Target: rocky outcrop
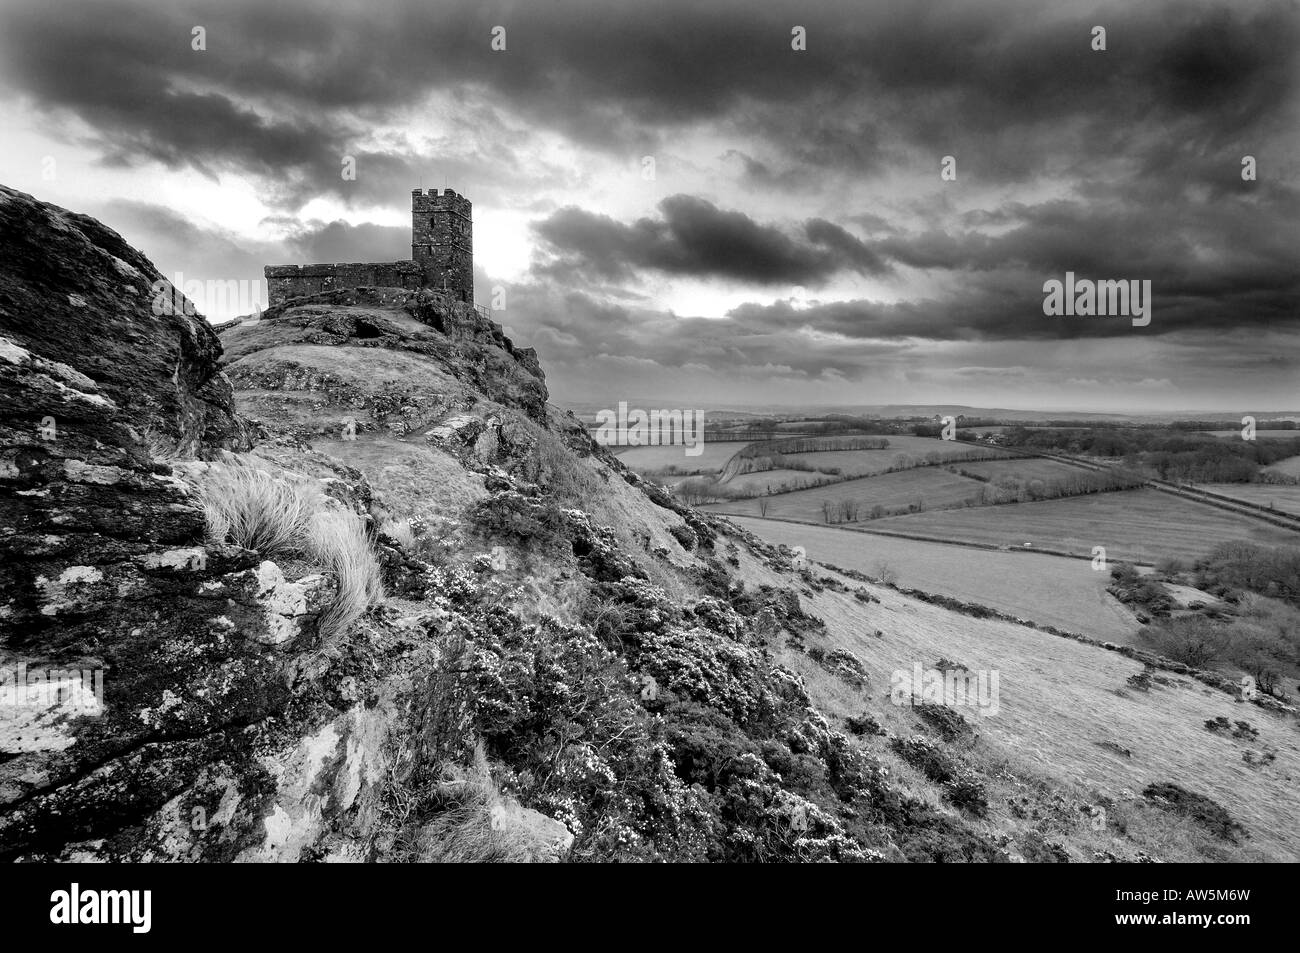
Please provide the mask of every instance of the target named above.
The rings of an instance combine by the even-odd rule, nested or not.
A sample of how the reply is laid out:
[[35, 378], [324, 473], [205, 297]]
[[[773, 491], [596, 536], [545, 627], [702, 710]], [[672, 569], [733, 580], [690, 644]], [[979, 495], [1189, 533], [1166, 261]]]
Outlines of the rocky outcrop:
[[[0, 187], [0, 675], [0, 858], [157, 859], [298, 859], [332, 852], [345, 857], [371, 857], [372, 825], [345, 819], [374, 809], [393, 723], [410, 718], [411, 699], [436, 652], [418, 618], [377, 625], [363, 645], [344, 645], [338, 665], [323, 662], [317, 621], [336, 588], [330, 574], [206, 540], [204, 514], [189, 478], [205, 459], [250, 447], [252, 429], [235, 411], [231, 385], [219, 366], [221, 343], [202, 317], [181, 308], [155, 308], [156, 269], [116, 234], [97, 222]], [[351, 503], [369, 499], [359, 475], [336, 465], [323, 482], [327, 494]]]
[[341, 290], [292, 300], [268, 309], [260, 319], [222, 328], [227, 370], [236, 387], [245, 393], [245, 409], [280, 421], [296, 411], [326, 432], [336, 432], [347, 416], [398, 436], [431, 426], [486, 400], [497, 406], [519, 408], [536, 421], [545, 421], [548, 396], [542, 371], [533, 349], [516, 348], [496, 325], [471, 306], [428, 290], [418, 292], [365, 288]]

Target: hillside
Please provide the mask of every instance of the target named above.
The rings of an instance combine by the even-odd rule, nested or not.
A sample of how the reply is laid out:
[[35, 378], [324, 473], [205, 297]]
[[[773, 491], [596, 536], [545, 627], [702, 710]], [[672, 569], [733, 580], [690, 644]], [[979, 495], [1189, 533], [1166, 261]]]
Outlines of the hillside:
[[[430, 292], [361, 288], [288, 301], [217, 335], [199, 315], [154, 313], [154, 266], [102, 224], [0, 188], [0, 556], [0, 670], [102, 673], [102, 699], [76, 707], [55, 691], [0, 709], [0, 858], [7, 860], [367, 861], [438, 860], [980, 861], [1296, 859], [1296, 714], [1243, 701], [1191, 672], [921, 597], [825, 567], [798, 568], [791, 552], [677, 502], [595, 444], [576, 418], [552, 407], [539, 361], [471, 308]], [[892, 672], [950, 661], [1002, 674], [999, 713], [890, 703]], [[1250, 721], [1242, 738], [1205, 728], [1216, 717]]]

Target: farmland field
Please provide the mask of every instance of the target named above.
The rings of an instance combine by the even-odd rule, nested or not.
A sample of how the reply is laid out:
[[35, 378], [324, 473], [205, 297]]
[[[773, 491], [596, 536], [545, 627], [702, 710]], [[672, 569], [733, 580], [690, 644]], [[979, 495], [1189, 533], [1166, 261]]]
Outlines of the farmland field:
[[1279, 511], [1300, 515], [1300, 485], [1276, 485], [1253, 483], [1231, 483], [1227, 484], [1198, 484], [1197, 488], [1263, 506], [1271, 505]]
[[993, 552], [965, 546], [880, 536], [827, 526], [801, 526], [788, 523], [735, 516], [736, 522], [770, 543], [803, 546], [809, 558], [873, 575], [882, 560], [896, 573], [898, 584], [989, 606], [1043, 624], [1125, 644], [1136, 644], [1134, 638], [1138, 625], [1133, 615], [1104, 590], [1110, 581], [1108, 573], [1092, 570], [1090, 559], [1071, 559], [1029, 552]]
[[909, 458], [913, 461], [923, 459], [929, 452], [939, 452], [944, 462], [960, 460], [973, 455], [1007, 455], [1006, 451], [991, 447], [972, 445], [926, 438], [889, 436], [889, 447], [879, 450], [859, 450], [821, 451], [791, 455], [792, 457], [815, 467], [838, 468], [846, 475], [868, 476], [884, 472], [887, 468], [907, 465]]
[[[860, 503], [864, 512], [878, 504], [887, 508], [907, 506], [922, 499], [926, 507], [960, 504], [966, 499], [976, 497], [983, 484], [948, 472], [938, 467], [925, 467], [843, 482], [764, 498], [769, 504], [768, 516], [818, 523], [824, 523], [822, 507], [823, 500], [829, 500], [834, 506], [847, 499]], [[757, 505], [754, 499], [715, 505], [707, 508], [717, 512], [757, 515]]]
[[1044, 501], [915, 514], [870, 521], [866, 526], [876, 530], [907, 533], [935, 539], [946, 539], [1020, 548], [1027, 542], [1038, 548], [1059, 550], [1082, 556], [1090, 554], [1093, 546], [1105, 546], [1110, 559], [1136, 560], [1146, 565], [1165, 555], [1192, 560], [1207, 553], [1214, 545], [1224, 540], [1243, 539], [1269, 545], [1300, 545], [1300, 533], [1150, 489], [1137, 489]]

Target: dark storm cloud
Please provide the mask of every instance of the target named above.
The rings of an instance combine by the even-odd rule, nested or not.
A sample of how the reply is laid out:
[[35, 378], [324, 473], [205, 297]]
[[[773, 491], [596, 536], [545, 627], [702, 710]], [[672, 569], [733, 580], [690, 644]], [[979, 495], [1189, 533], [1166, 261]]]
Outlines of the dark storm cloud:
[[560, 210], [533, 227], [551, 259], [538, 270], [555, 275], [627, 280], [644, 270], [677, 275], [717, 278], [760, 285], [789, 284], [819, 285], [838, 272], [847, 270], [876, 274], [888, 269], [875, 253], [841, 227], [822, 219], [812, 219], [803, 226], [801, 240], [775, 226], [760, 224], [741, 212], [720, 209], [706, 200], [686, 195], [674, 195], [659, 202], [660, 219], [642, 218], [626, 226], [609, 217], [571, 207]]
[[864, 240], [821, 218], [804, 223], [800, 242], [781, 229], [688, 196], [673, 196], [661, 202], [662, 219], [641, 218], [629, 224], [575, 208], [562, 209], [535, 226], [546, 252], [535, 272], [566, 282], [600, 280], [643, 282], [656, 272], [767, 285], [817, 285], [845, 270], [880, 276], [896, 265], [941, 274], [947, 287], [957, 289], [942, 297], [884, 306], [850, 301], [796, 312], [785, 305], [741, 310], [770, 326], [797, 320], [810, 329], [854, 337], [908, 336], [944, 340], [1104, 337], [1118, 333], [1114, 321], [1042, 320], [1043, 282], [1073, 272], [1078, 278], [1151, 281], [1158, 317], [1144, 333], [1157, 336], [1196, 327], [1251, 328], [1293, 320], [1300, 300], [1300, 266], [1293, 249], [1300, 246], [1300, 200], [1295, 191], [1259, 183], [1256, 193], [1211, 201], [1184, 198], [1181, 203], [1146, 207], [1124, 196], [1107, 201], [1052, 201], [1030, 206], [1015, 202], [976, 218], [1004, 227], [997, 236], [971, 231], [900, 233]]
[[[13, 3], [4, 15], [4, 78], [43, 109], [72, 111], [88, 124], [106, 160], [127, 164], [151, 159], [212, 170], [230, 167], [285, 182], [285, 200], [312, 189], [352, 196], [381, 184], [348, 186], [338, 176], [338, 163], [362, 131], [437, 91], [451, 92], [480, 125], [501, 105], [536, 129], [554, 130], [589, 147], [618, 151], [652, 147], [681, 124], [707, 119], [756, 136], [788, 157], [781, 172], [750, 158], [749, 175], [780, 177], [794, 166], [868, 172], [923, 156], [926, 174], [941, 154], [954, 154], [973, 181], [1019, 180], [1055, 161], [1126, 153], [1142, 157], [1148, 174], [1197, 164], [1207, 154], [1229, 156], [1285, 127], [1300, 30], [1296, 7], [1280, 0], [1246, 5], [1187, 2], [1089, 7], [1000, 2], [778, 4], [726, 3], [600, 3], [572, 0], [495, 8], [402, 1], [377, 9], [362, 0], [321, 5], [301, 2], [161, 5], [109, 0], [79, 6], [41, 2]], [[392, 177], [407, 176], [421, 156], [390, 151]], [[493, 148], [478, 155], [486, 168], [510, 168], [518, 158]], [[1109, 30], [1106, 53], [1090, 51], [1088, 30], [1096, 22]], [[790, 28], [795, 22], [808, 29], [808, 51], [790, 50]], [[190, 50], [190, 28], [199, 23], [208, 29], [208, 51]], [[489, 50], [490, 29], [507, 26], [507, 52]]]

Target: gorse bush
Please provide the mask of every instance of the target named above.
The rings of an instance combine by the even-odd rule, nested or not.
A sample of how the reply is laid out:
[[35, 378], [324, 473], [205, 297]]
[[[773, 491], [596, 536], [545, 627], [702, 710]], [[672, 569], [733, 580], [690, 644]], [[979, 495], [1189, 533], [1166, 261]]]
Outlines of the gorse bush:
[[268, 557], [287, 556], [304, 558], [336, 576], [337, 594], [321, 620], [320, 631], [327, 638], [348, 628], [372, 603], [384, 597], [379, 568], [359, 517], [332, 504], [315, 485], [244, 465], [212, 464], [203, 474], [199, 488], [210, 537], [216, 542], [229, 542]]
[[512, 490], [485, 498], [474, 505], [469, 513], [470, 523], [487, 538], [502, 538], [515, 541], [528, 547], [544, 548], [558, 546], [566, 541], [568, 524], [562, 509], [551, 500], [527, 497]]

